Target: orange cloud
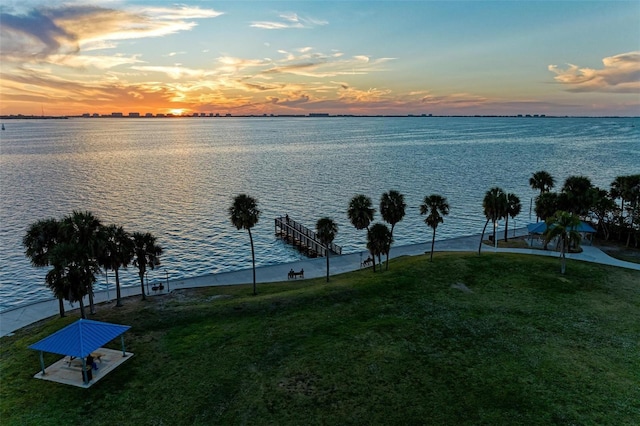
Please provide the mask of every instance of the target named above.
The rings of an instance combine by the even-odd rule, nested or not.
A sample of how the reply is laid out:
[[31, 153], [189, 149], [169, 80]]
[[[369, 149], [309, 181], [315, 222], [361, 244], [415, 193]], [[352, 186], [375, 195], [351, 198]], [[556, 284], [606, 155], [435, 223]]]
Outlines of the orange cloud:
[[640, 51], [636, 51], [608, 57], [602, 60], [604, 68], [599, 70], [588, 68], [582, 68], [572, 64], [566, 69], [561, 69], [555, 65], [549, 65], [547, 69], [557, 75], [553, 78], [560, 83], [567, 86], [567, 90], [573, 92], [598, 92], [631, 93], [636, 94], [640, 93]]

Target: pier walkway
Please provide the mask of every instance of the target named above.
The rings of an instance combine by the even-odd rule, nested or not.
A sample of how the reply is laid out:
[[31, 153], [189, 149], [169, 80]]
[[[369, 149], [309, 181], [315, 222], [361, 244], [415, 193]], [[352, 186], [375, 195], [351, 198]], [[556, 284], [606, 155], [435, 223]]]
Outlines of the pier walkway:
[[[290, 218], [287, 214], [285, 217], [280, 217], [275, 219], [275, 235], [280, 238], [296, 247], [301, 252], [307, 256], [313, 258], [326, 256], [326, 247], [320, 240], [315, 232], [307, 228], [303, 225]], [[338, 255], [342, 255], [342, 247], [332, 243], [328, 246], [332, 254]]]

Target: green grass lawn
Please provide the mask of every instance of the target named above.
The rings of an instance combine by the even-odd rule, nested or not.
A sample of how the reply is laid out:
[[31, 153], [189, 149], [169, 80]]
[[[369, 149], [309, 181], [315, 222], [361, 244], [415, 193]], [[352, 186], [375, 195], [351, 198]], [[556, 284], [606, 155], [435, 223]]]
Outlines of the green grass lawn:
[[[5, 425], [215, 425], [219, 424], [280, 425], [406, 425], [429, 424], [458, 425], [635, 425], [640, 424], [640, 272], [568, 260], [566, 276], [559, 275], [559, 259], [507, 254], [436, 254], [431, 264], [426, 256], [391, 260], [389, 271], [374, 274], [364, 270], [333, 277], [328, 285], [321, 279], [258, 286], [259, 296], [251, 296], [251, 286], [182, 290], [144, 302], [126, 299], [124, 308], [101, 306], [93, 319], [131, 325], [125, 336], [128, 350], [136, 355], [88, 390], [31, 378], [39, 369], [38, 353], [25, 348], [77, 318], [53, 319], [27, 328], [1, 340], [0, 377], [0, 424]], [[47, 354], [47, 365], [61, 357]], [[111, 347], [119, 349], [118, 339]]]

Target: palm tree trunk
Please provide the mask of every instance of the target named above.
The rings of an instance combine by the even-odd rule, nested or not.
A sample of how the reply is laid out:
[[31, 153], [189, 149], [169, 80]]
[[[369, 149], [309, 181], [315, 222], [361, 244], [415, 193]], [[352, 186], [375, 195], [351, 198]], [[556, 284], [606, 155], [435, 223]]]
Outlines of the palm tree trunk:
[[95, 309], [93, 289], [91, 287], [88, 292], [90, 308], [90, 313], [91, 315], [95, 315]]
[[[389, 258], [390, 246], [389, 249], [386, 254], [386, 270], [388, 270], [389, 262]], [[391, 239], [393, 239], [393, 232], [395, 224], [393, 224], [392, 223], [390, 232], [391, 234]]]
[[373, 270], [374, 274], [376, 271], [376, 258], [375, 254], [372, 254], [372, 258]]
[[434, 249], [435, 237], [436, 233], [436, 229], [434, 226], [433, 231], [432, 238], [431, 251], [430, 258], [430, 262], [432, 262]]
[[497, 220], [493, 220], [493, 230], [492, 232], [494, 245], [496, 242], [496, 238], [497, 224]]
[[326, 275], [326, 282], [329, 282], [329, 271], [329, 255], [330, 249], [329, 251], [329, 246], [327, 243], [326, 250], [326, 262], [327, 266]]
[[122, 307], [121, 292], [119, 280], [119, 270], [117, 267], [115, 270], [116, 290], [116, 299], [117, 299], [116, 303], [116, 307]]
[[561, 274], [563, 274], [564, 276], [566, 269], [566, 262], [565, 249], [565, 245], [564, 238], [561, 238]]
[[485, 224], [482, 232], [480, 241], [479, 246], [478, 253], [480, 256], [481, 252], [481, 249], [483, 240], [487, 225], [488, 225], [490, 219], [488, 217], [487, 220]]
[[65, 311], [64, 304], [64, 300], [62, 296], [60, 296], [58, 297], [59, 305], [59, 313], [61, 318], [65, 317]]
[[507, 242], [508, 242], [508, 221], [509, 215], [507, 214], [505, 218], [505, 226], [504, 241]]
[[255, 262], [255, 258], [254, 245], [250, 228], [248, 228], [248, 231], [250, 239], [252, 258], [253, 279], [253, 295], [257, 295], [256, 288], [256, 277]]
[[619, 224], [618, 241], [620, 241], [622, 237], [622, 233], [624, 228], [624, 199], [625, 198], [621, 197], [621, 205], [620, 209], [621, 209], [620, 213]]
[[140, 279], [141, 287], [142, 300], [146, 300], [145, 290], [144, 287], [144, 273], [141, 271], [139, 274]]
[[85, 309], [84, 304], [83, 296], [82, 295], [79, 299], [80, 310], [81, 316], [82, 319], [86, 319]]

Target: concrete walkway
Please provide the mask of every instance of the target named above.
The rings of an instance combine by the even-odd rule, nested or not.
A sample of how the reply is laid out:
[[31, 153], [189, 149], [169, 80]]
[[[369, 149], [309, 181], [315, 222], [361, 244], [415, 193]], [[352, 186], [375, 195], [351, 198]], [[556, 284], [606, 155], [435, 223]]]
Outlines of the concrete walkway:
[[[45, 301], [35, 302], [0, 312], [0, 337], [9, 335], [20, 328], [52, 316], [58, 315], [59, 311], [57, 298]], [[326, 276], [326, 258], [315, 258], [288, 263], [256, 268], [256, 282], [260, 283], [286, 281], [288, 272], [292, 269], [299, 271], [304, 268], [304, 278], [317, 278]], [[168, 281], [168, 287], [162, 291], [152, 292], [148, 296], [160, 295], [178, 289], [245, 284], [252, 283], [252, 268], [238, 271]], [[583, 245], [581, 253], [567, 254], [567, 258], [631, 269], [640, 271], [640, 264], [621, 261], [607, 255], [596, 247]], [[332, 275], [353, 271], [361, 268], [361, 262], [369, 256], [368, 251], [330, 257], [330, 270]], [[435, 242], [435, 251], [448, 251], [477, 252], [480, 236], [481, 234]], [[394, 247], [391, 248], [390, 257], [410, 256], [421, 255], [431, 250], [430, 242], [425, 243]], [[481, 253], [507, 252], [558, 257], [558, 252], [533, 249], [498, 249], [485, 245]], [[122, 298], [140, 295], [140, 287], [121, 287]], [[107, 291], [95, 292], [94, 300], [96, 304], [109, 301]], [[78, 304], [72, 305], [65, 301], [65, 310], [70, 311], [78, 308]], [[516, 230], [516, 236], [527, 235], [526, 227]], [[116, 296], [113, 289], [109, 295], [112, 299]]]

